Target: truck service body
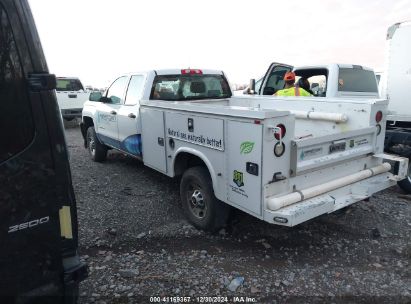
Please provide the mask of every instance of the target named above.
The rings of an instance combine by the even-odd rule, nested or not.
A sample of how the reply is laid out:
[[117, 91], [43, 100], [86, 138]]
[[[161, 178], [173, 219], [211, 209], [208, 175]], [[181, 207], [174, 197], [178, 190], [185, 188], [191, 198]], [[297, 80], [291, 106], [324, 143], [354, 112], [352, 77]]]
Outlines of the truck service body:
[[[110, 104], [110, 94], [106, 93], [99, 102], [87, 101], [83, 110], [82, 131], [85, 142], [95, 160], [95, 142], [100, 150], [109, 147], [134, 155], [132, 149], [127, 149], [127, 138], [134, 136], [138, 137], [139, 158], [148, 166], [171, 177], [182, 175], [180, 190], [184, 209], [192, 223], [200, 228], [215, 229], [223, 222], [203, 223], [208, 220], [207, 213], [219, 214], [215, 209], [229, 205], [242, 210], [258, 218], [274, 224], [293, 226], [325, 213], [329, 213], [369, 197], [374, 193], [391, 186], [405, 176], [408, 164], [406, 159], [383, 154], [383, 147], [387, 101], [378, 99], [332, 98], [301, 97], [289, 98], [258, 96], [233, 97], [229, 94], [210, 94], [209, 83], [201, 84], [207, 75], [219, 75], [222, 87], [229, 86], [223, 73], [218, 71], [196, 70], [168, 70], [145, 72], [141, 92], [131, 105], [127, 106], [127, 84], [135, 73], [127, 76], [120, 100], [125, 100], [125, 104]], [[184, 74], [191, 81], [190, 90], [193, 98], [180, 98], [171, 95], [154, 101], [153, 91], [157, 85], [156, 79], [163, 77], [177, 78]], [[208, 204], [214, 197], [223, 204]], [[109, 132], [107, 124], [112, 126], [111, 130], [118, 135]], [[212, 193], [208, 193], [207, 177]], [[174, 90], [181, 93], [181, 87]]]

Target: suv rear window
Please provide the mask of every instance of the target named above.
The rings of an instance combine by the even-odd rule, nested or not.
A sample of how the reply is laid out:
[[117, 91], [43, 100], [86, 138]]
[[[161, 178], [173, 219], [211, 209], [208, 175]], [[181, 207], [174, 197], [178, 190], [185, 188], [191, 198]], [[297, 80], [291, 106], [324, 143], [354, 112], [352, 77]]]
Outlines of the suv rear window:
[[56, 90], [59, 91], [77, 91], [84, 90], [84, 89], [79, 79], [67, 79], [57, 78], [57, 85]]
[[378, 89], [375, 75], [373, 71], [365, 70], [358, 68], [339, 68], [338, 91], [351, 92], [378, 92]]
[[221, 75], [208, 74], [206, 75], [159, 75], [155, 77], [150, 98], [151, 99], [171, 100], [175, 101], [192, 100], [215, 98], [227, 98], [232, 96], [227, 80]]

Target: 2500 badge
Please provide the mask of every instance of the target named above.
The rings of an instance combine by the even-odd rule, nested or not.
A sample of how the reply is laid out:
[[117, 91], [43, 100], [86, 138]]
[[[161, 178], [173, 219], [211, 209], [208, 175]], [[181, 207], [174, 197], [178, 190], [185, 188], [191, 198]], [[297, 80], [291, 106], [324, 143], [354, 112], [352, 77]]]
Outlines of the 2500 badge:
[[49, 216], [48, 216], [38, 219], [37, 219], [27, 222], [22, 223], [18, 225], [14, 225], [9, 227], [8, 233], [11, 233], [26, 229], [35, 227], [39, 225], [44, 224], [49, 222]]

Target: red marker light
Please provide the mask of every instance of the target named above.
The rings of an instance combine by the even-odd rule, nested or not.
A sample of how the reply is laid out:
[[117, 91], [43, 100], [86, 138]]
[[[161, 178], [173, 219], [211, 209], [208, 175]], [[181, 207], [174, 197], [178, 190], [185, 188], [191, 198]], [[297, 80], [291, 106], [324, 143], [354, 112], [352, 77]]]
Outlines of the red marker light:
[[277, 127], [280, 128], [280, 132], [278, 132], [274, 133], [274, 137], [278, 140], [279, 140], [285, 136], [286, 132], [286, 127], [282, 124], [278, 124]]
[[383, 117], [383, 115], [382, 111], [378, 111], [376, 114], [375, 119], [378, 124], [382, 119]]
[[202, 74], [202, 70], [198, 69], [183, 69], [182, 71], [181, 69], [181, 74], [185, 75], [189, 74], [190, 75], [200, 75]]

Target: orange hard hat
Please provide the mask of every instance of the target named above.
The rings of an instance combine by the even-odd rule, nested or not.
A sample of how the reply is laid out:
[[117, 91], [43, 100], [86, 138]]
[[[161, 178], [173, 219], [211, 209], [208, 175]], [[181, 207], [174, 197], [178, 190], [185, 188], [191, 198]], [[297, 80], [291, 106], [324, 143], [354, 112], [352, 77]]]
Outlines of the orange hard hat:
[[286, 81], [290, 81], [295, 80], [296, 75], [295, 74], [294, 72], [286, 72], [284, 76], [284, 80]]

